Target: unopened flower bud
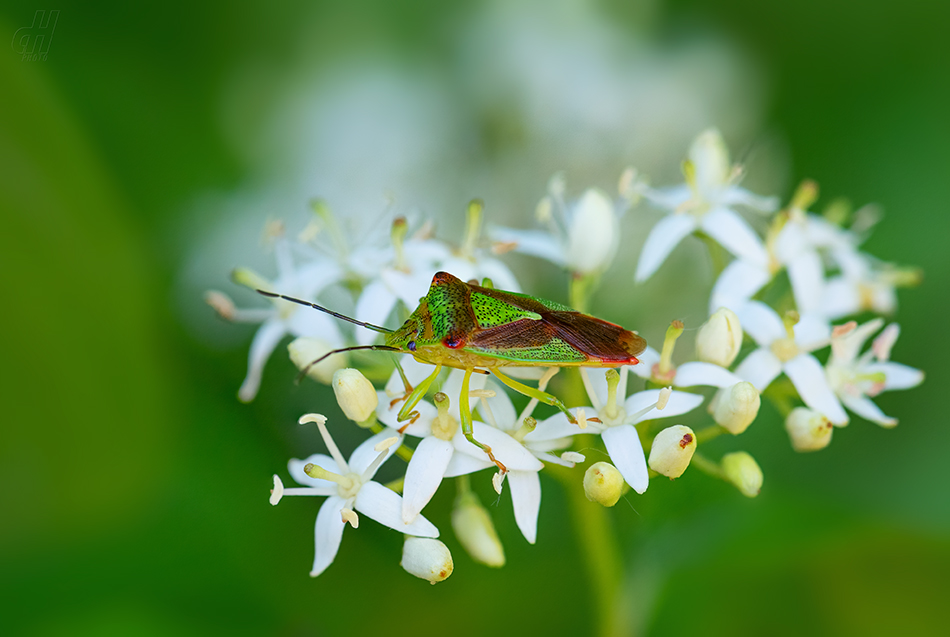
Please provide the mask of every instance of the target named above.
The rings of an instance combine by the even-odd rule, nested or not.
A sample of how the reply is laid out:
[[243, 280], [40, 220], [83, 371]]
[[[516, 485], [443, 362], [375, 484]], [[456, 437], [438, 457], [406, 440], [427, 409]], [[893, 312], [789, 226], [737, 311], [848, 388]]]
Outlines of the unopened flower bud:
[[803, 407], [797, 407], [791, 411], [785, 421], [785, 426], [794, 449], [800, 452], [820, 450], [830, 443], [832, 437], [833, 425], [824, 415], [816, 411]]
[[348, 419], [358, 423], [362, 423], [374, 415], [378, 404], [378, 396], [372, 384], [356, 369], [348, 368], [338, 370], [333, 374], [332, 385], [337, 402]]
[[737, 316], [733, 311], [727, 308], [720, 308], [701, 326], [697, 334], [696, 343], [696, 354], [700, 361], [711, 363], [725, 367], [729, 367], [737, 356], [741, 348], [743, 335], [741, 325]]
[[331, 346], [321, 339], [309, 337], [300, 337], [291, 342], [288, 346], [288, 350], [291, 360], [299, 370], [307, 369], [307, 376], [324, 384], [330, 384], [334, 373], [346, 365], [347, 359], [345, 354], [334, 354], [311, 366], [312, 362], [318, 360], [332, 350]]
[[761, 403], [761, 399], [757, 390], [751, 383], [743, 381], [735, 384], [731, 388], [723, 390], [716, 401], [713, 411], [713, 417], [716, 423], [735, 435], [743, 433], [757, 416]]
[[451, 522], [456, 537], [474, 561], [497, 568], [504, 566], [505, 562], [504, 550], [488, 512], [481, 504], [473, 493], [469, 492], [459, 496], [452, 512]]
[[672, 479], [680, 477], [688, 466], [696, 448], [696, 438], [691, 428], [681, 425], [675, 425], [660, 431], [654, 438], [648, 462], [651, 469]]
[[567, 258], [568, 265], [575, 273], [590, 274], [603, 271], [609, 266], [616, 253], [619, 222], [613, 203], [603, 192], [595, 189], [588, 189], [576, 204], [568, 233], [569, 243]]
[[435, 584], [448, 578], [454, 570], [454, 566], [451, 554], [446, 545], [437, 539], [407, 536], [404, 543], [402, 557], [400, 564], [410, 574]]
[[763, 481], [763, 474], [758, 464], [750, 454], [742, 451], [726, 454], [722, 460], [722, 468], [725, 478], [731, 482], [747, 497], [755, 497], [759, 494]]
[[615, 466], [606, 462], [597, 462], [589, 467], [585, 473], [583, 483], [586, 496], [589, 500], [607, 507], [615, 506], [621, 495], [624, 483], [624, 478]]

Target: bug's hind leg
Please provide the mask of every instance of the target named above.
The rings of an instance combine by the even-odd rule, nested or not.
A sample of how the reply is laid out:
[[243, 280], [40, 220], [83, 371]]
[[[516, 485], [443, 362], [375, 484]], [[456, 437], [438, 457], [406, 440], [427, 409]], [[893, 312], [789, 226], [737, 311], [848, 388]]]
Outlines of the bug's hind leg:
[[507, 469], [505, 465], [495, 458], [490, 447], [474, 439], [473, 424], [469, 401], [469, 387], [471, 375], [474, 371], [471, 367], [465, 370], [459, 399], [459, 403], [461, 422], [461, 426], [463, 434], [467, 440], [481, 449], [486, 453], [491, 461], [497, 466], [501, 473], [507, 473]]
[[538, 388], [531, 387], [510, 378], [493, 368], [492, 373], [503, 383], [509, 387], [522, 394], [546, 404], [554, 406], [564, 413], [572, 424], [577, 424], [576, 418], [558, 398]]

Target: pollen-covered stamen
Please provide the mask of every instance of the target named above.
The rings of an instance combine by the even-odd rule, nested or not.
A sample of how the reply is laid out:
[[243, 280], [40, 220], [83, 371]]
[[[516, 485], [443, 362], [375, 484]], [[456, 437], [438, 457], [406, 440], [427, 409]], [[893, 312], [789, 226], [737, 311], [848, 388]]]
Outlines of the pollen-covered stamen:
[[632, 419], [634, 422], [638, 421], [643, 417], [655, 409], [658, 410], [663, 410], [666, 406], [672, 393], [672, 387], [664, 387], [659, 392], [658, 399], [654, 404], [649, 405], [629, 416], [628, 420]]
[[231, 274], [231, 278], [233, 282], [253, 290], [271, 290], [273, 286], [272, 282], [251, 269], [242, 267], [234, 269]]
[[358, 528], [359, 524], [359, 517], [355, 511], [349, 508], [344, 507], [340, 511], [342, 519], [344, 523], [349, 523], [353, 529]]
[[502, 495], [502, 487], [506, 473], [501, 471], [500, 471], [493, 475], [492, 480], [492, 484], [494, 489], [498, 495]]
[[562, 453], [560, 457], [564, 461], [576, 464], [585, 462], [587, 457], [578, 452], [572, 451], [567, 451]]
[[530, 416], [523, 419], [521, 427], [517, 431], [512, 434], [512, 437], [521, 442], [523, 441], [525, 436], [535, 430], [537, 424], [537, 420]]
[[394, 436], [385, 439], [374, 446], [374, 450], [378, 452], [385, 451], [387, 450], [395, 444], [399, 442], [399, 437]]
[[585, 430], [587, 427], [587, 423], [586, 412], [584, 408], [578, 408], [576, 414], [576, 418], [578, 426], [581, 430]]
[[663, 383], [671, 382], [675, 374], [675, 367], [672, 363], [672, 356], [676, 341], [684, 333], [684, 325], [682, 321], [678, 320], [673, 320], [667, 330], [662, 348], [659, 362], [655, 365], [652, 371], [655, 381]]
[[331, 456], [337, 464], [341, 471], [348, 474], [350, 471], [349, 466], [330, 435], [326, 427], [326, 417], [321, 414], [306, 414], [299, 419], [299, 424], [304, 424], [312, 422], [316, 424]]
[[834, 339], [840, 338], [845, 336], [852, 332], [857, 326], [857, 321], [850, 321], [845, 324], [834, 326], [832, 330], [831, 338]]
[[274, 474], [273, 478], [274, 484], [269, 500], [270, 504], [276, 506], [282, 498], [284, 494], [284, 487], [278, 475]]
[[438, 411], [436, 418], [432, 422], [431, 427], [433, 436], [439, 439], [448, 441], [452, 439], [458, 431], [459, 425], [456, 419], [449, 413], [450, 405], [450, 400], [448, 396], [442, 392], [438, 392], [434, 397], [434, 401]]
[[469, 203], [467, 210], [466, 230], [464, 242], [460, 251], [460, 256], [470, 259], [473, 259], [477, 243], [480, 236], [484, 208], [483, 203], [479, 200], [474, 200]]
[[469, 391], [469, 396], [473, 398], [492, 398], [496, 396], [496, 392], [494, 390], [486, 389], [473, 389]]
[[622, 407], [618, 407], [617, 400], [617, 391], [620, 379], [620, 374], [614, 369], [608, 369], [605, 375], [608, 389], [608, 395], [606, 404], [600, 412], [601, 416], [611, 420], [616, 418]]
[[394, 264], [393, 265], [394, 269], [404, 272], [409, 271], [405, 258], [404, 251], [404, 242], [408, 229], [408, 223], [404, 217], [398, 217], [393, 222], [391, 230], [391, 238], [395, 254]]
[[[318, 465], [311, 463], [304, 465], [304, 471], [309, 477], [333, 482], [339, 485], [341, 492], [351, 490], [354, 486], [353, 474], [342, 475], [328, 470]], [[290, 490], [285, 490], [285, 495], [288, 495]]]
[[371, 479], [381, 464], [386, 460], [389, 455], [388, 449], [392, 444], [391, 442], [387, 447], [386, 446], [367, 468], [360, 477], [360, 482], [365, 483]]
[[900, 333], [899, 325], [895, 323], [891, 323], [877, 336], [872, 343], [872, 352], [877, 359], [882, 362], [887, 362], [890, 358], [891, 351]]
[[800, 318], [799, 313], [793, 310], [789, 310], [783, 317], [783, 324], [787, 334], [786, 338], [776, 339], [770, 346], [771, 350], [780, 361], [786, 362], [796, 357], [800, 352], [799, 348], [795, 341], [794, 326], [799, 322]]

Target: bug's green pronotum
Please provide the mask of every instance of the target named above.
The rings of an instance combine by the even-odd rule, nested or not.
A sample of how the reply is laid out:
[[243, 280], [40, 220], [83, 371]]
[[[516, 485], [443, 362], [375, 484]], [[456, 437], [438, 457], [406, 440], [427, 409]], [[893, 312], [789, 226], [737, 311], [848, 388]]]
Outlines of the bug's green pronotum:
[[561, 401], [552, 395], [521, 383], [500, 372], [499, 367], [522, 366], [565, 367], [613, 367], [638, 364], [636, 356], [645, 350], [646, 342], [642, 337], [615, 324], [580, 313], [564, 305], [518, 293], [495, 290], [486, 279], [483, 286], [467, 283], [446, 272], [437, 272], [433, 278], [429, 291], [403, 325], [395, 331], [356, 320], [307, 301], [259, 290], [261, 294], [309, 306], [337, 317], [385, 334], [385, 344], [344, 348], [327, 354], [358, 349], [369, 349], [411, 353], [418, 361], [434, 365], [433, 373], [413, 388], [407, 384], [404, 404], [397, 417], [399, 421], [413, 420], [419, 415], [414, 410], [444, 366], [465, 370], [459, 401], [462, 431], [468, 440], [482, 449], [503, 473], [507, 469], [493, 455], [490, 447], [475, 440], [469, 403], [469, 383], [472, 373], [492, 373], [503, 383], [518, 392], [560, 409], [572, 423], [577, 421]]

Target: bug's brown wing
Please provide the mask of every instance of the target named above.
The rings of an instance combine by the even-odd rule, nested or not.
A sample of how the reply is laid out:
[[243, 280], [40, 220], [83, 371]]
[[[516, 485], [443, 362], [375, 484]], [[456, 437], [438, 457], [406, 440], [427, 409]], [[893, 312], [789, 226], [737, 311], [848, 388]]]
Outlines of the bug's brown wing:
[[473, 331], [465, 347], [472, 351], [506, 360], [530, 362], [612, 363], [616, 364], [633, 363], [636, 357], [645, 347], [645, 341], [637, 335], [609, 322], [575, 312], [544, 312], [540, 320], [525, 319], [501, 326]]

